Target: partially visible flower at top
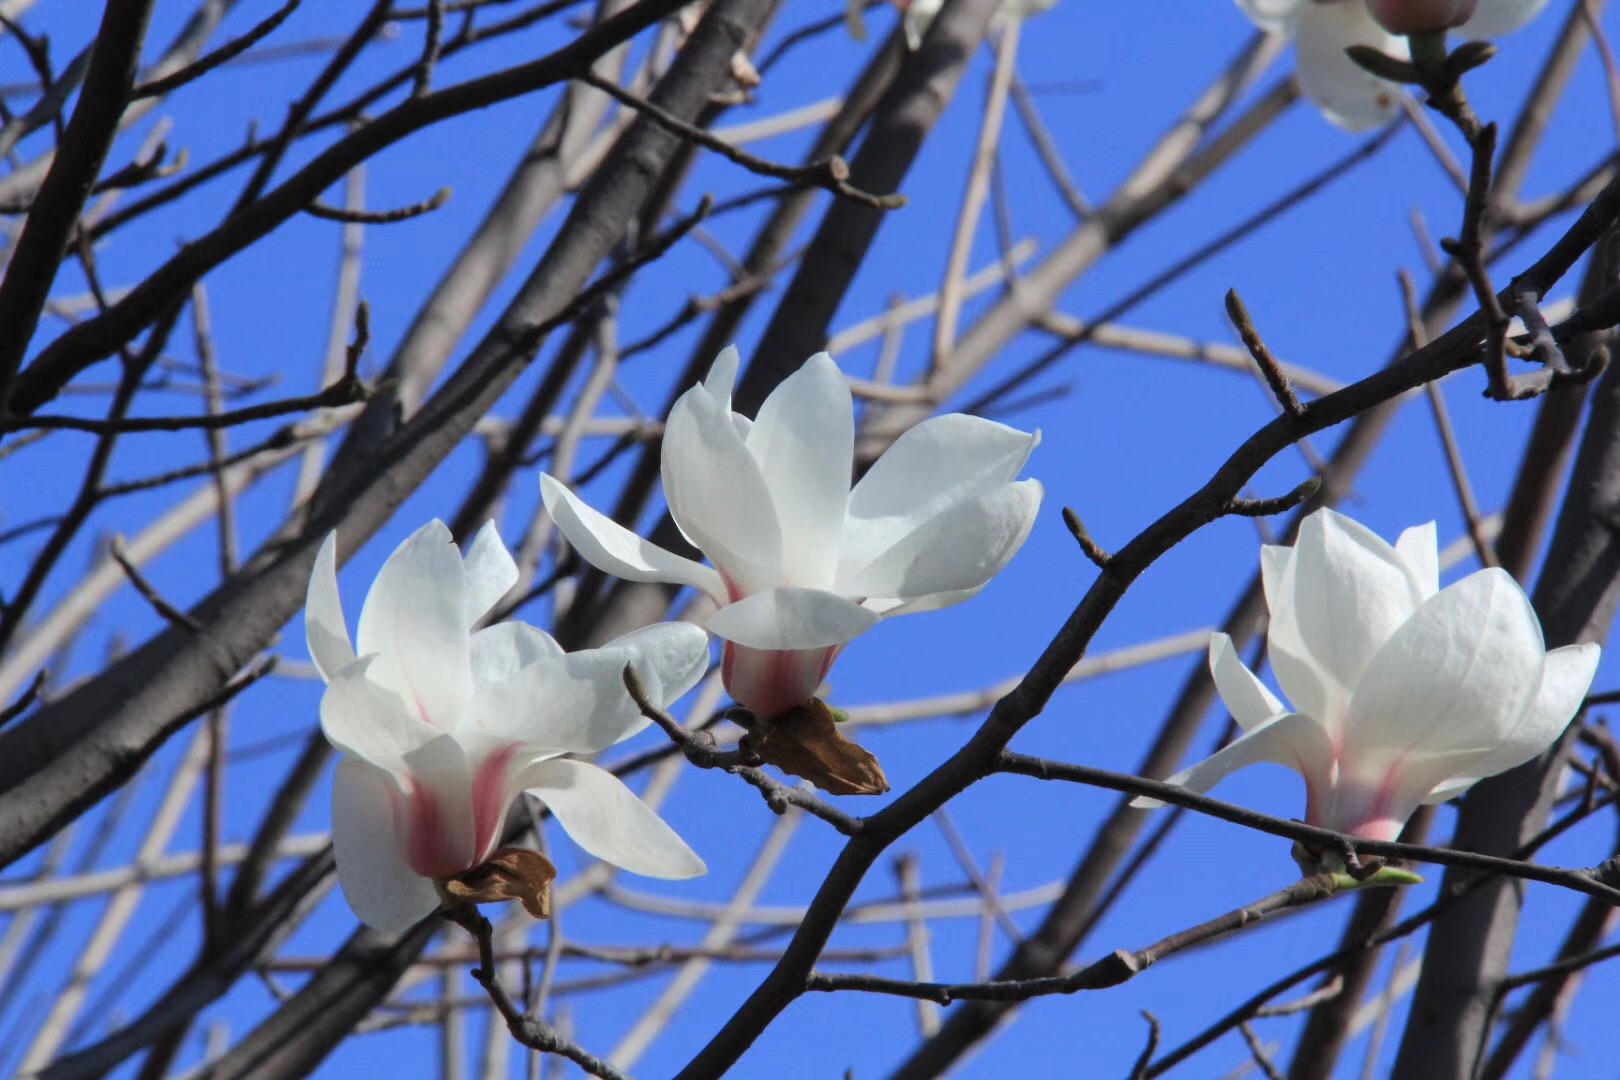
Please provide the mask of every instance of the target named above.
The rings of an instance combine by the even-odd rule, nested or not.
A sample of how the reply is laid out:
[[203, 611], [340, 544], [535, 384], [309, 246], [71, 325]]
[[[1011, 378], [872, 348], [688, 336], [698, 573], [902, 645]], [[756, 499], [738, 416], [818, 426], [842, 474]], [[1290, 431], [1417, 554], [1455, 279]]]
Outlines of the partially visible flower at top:
[[350, 641], [336, 582], [336, 533], [318, 551], [308, 590], [305, 626], [310, 653], [327, 686], [319, 708], [323, 733], [342, 754], [333, 788], [333, 839], [340, 885], [351, 908], [362, 921], [381, 930], [399, 930], [430, 914], [440, 901], [435, 884], [475, 871], [496, 853], [508, 808], [524, 789], [539, 798], [570, 837], [590, 854], [634, 872], [662, 878], [688, 878], [705, 872], [704, 862], [620, 780], [594, 765], [562, 756], [604, 750], [647, 725], [622, 683], [625, 664], [632, 663], [654, 702], [671, 703], [699, 681], [708, 663], [707, 637], [692, 624], [659, 624], [623, 637], [600, 649], [566, 654], [550, 636], [516, 620], [472, 630], [516, 581], [519, 571], [491, 523], [478, 533], [463, 559], [445, 525], [435, 520], [405, 539], [380, 569], [361, 610], [355, 647]]
[[722, 672], [730, 694], [763, 720], [809, 701], [843, 646], [886, 616], [940, 608], [970, 598], [1009, 562], [1029, 533], [1044, 492], [1036, 480], [1014, 481], [1040, 437], [976, 417], [953, 413], [926, 420], [902, 435], [851, 490], [854, 443], [853, 403], [848, 383], [825, 352], [814, 356], [769, 395], [754, 422], [730, 410], [739, 357], [733, 346], [720, 354], [705, 381], [684, 393], [670, 412], [662, 445], [662, 479], [670, 513], [686, 537], [714, 563], [714, 569], [656, 547], [587, 506], [551, 475], [541, 475], [543, 499], [558, 526], [586, 561], [623, 579], [687, 584], [709, 595], [720, 607], [705, 623], [724, 643]]
[[[903, 16], [902, 26], [909, 48], [914, 51], [920, 48], [923, 39], [942, 7], [944, 0], [892, 0]], [[992, 25], [1002, 25], [1011, 20], [1020, 20], [1045, 11], [1054, 6], [1057, 0], [1001, 0], [993, 19]]]
[[1474, 13], [1477, 0], [1367, 0], [1369, 9], [1375, 20], [1390, 33], [1405, 35], [1440, 32], [1463, 25]]
[[1364, 70], [1346, 55], [1345, 48], [1362, 44], [1404, 61], [1410, 54], [1404, 27], [1416, 27], [1418, 31], [1452, 28], [1463, 38], [1495, 37], [1516, 30], [1536, 16], [1548, 0], [1373, 0], [1234, 0], [1244, 13], [1263, 30], [1286, 33], [1294, 39], [1297, 77], [1304, 92], [1332, 122], [1348, 130], [1364, 130], [1389, 122], [1399, 110], [1399, 87]]
[[[1300, 772], [1307, 785], [1306, 823], [1370, 839], [1392, 840], [1419, 805], [1447, 801], [1479, 780], [1531, 760], [1559, 737], [1579, 707], [1596, 673], [1601, 648], [1589, 643], [1546, 651], [1539, 622], [1521, 587], [1502, 569], [1484, 569], [1440, 590], [1434, 523], [1406, 530], [1393, 547], [1355, 521], [1324, 508], [1304, 519], [1294, 547], [1264, 546], [1261, 571], [1270, 612], [1268, 653], [1275, 675], [1294, 708], [1288, 708], [1243, 664], [1226, 634], [1212, 636], [1209, 663], [1218, 691], [1244, 734], [1214, 755], [1168, 781], [1201, 793], [1238, 768], [1261, 762], [1279, 763]], [[1132, 803], [1140, 808], [1162, 805], [1145, 797]]]

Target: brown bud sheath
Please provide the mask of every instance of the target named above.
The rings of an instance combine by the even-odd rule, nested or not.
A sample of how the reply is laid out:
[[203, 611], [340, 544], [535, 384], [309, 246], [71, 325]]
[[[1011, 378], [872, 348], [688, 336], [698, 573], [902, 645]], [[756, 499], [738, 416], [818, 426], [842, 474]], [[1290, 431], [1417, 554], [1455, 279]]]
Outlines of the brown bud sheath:
[[484, 863], [455, 877], [441, 880], [439, 884], [444, 894], [457, 900], [473, 904], [492, 903], [515, 899], [520, 901], [531, 916], [537, 919], [549, 918], [551, 903], [551, 886], [557, 875], [555, 866], [539, 852], [517, 848], [502, 848]]
[[843, 736], [838, 730], [832, 710], [821, 699], [814, 699], [762, 723], [749, 736], [750, 745], [760, 758], [787, 774], [809, 780], [828, 793], [839, 795], [881, 794], [889, 790], [887, 779], [877, 759], [866, 750]]

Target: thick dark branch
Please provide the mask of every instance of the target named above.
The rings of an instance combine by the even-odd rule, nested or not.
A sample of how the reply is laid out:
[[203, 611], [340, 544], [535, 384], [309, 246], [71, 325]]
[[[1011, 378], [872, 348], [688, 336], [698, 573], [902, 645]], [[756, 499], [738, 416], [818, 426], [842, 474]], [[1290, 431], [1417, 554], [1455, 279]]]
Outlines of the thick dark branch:
[[103, 165], [129, 97], [154, 0], [110, 0], [106, 5], [78, 102], [45, 179], [31, 203], [24, 228], [11, 252], [4, 280], [0, 284], [0, 413], [6, 411], [17, 375], [84, 204]]

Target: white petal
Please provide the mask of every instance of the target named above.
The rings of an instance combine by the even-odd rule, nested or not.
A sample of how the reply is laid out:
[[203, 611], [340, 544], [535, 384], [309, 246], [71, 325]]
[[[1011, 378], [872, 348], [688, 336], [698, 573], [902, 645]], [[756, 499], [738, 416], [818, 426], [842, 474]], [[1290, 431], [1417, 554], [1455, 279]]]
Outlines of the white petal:
[[1410, 618], [1420, 603], [1412, 577], [1394, 548], [1359, 523], [1325, 508], [1303, 520], [1296, 545], [1292, 614], [1311, 660], [1344, 688], [1354, 688], [1376, 652]]
[[467, 587], [468, 626], [472, 625], [484, 617], [519, 580], [518, 567], [502, 540], [493, 520], [485, 523], [476, 535], [465, 556], [464, 563]]
[[840, 573], [858, 570], [955, 503], [1001, 487], [1015, 479], [1039, 441], [1039, 433], [1029, 434], [995, 422], [963, 414], [948, 414], [928, 419], [903, 433], [881, 456], [850, 493]]
[[1417, 759], [1442, 763], [1445, 770], [1429, 784], [1428, 791], [1445, 776], [1483, 775], [1475, 763], [1489, 760], [1506, 737], [1510, 737], [1541, 687], [1545, 659], [1539, 625], [1521, 588], [1505, 571], [1493, 567], [1471, 575], [1432, 597], [1377, 653], [1351, 700], [1341, 752], [1343, 767], [1370, 776], [1400, 760], [1409, 764]]
[[608, 642], [601, 648], [622, 650], [628, 655], [650, 699], [657, 705], [666, 706], [679, 699], [701, 680], [709, 668], [710, 658], [707, 633], [692, 622], [654, 623]]
[[475, 684], [491, 683], [510, 678], [521, 668], [537, 661], [563, 655], [563, 649], [549, 635], [535, 627], [514, 620], [495, 624], [476, 632], [471, 639], [471, 666]]
[[868, 630], [881, 619], [879, 614], [837, 594], [813, 589], [783, 588], [753, 594], [710, 615], [706, 621], [709, 631], [717, 636], [751, 648], [766, 650], [793, 650], [821, 648], [846, 643]]
[[467, 709], [467, 728], [496, 743], [518, 743], [533, 753], [593, 753], [609, 747], [646, 723], [622, 682], [627, 653], [621, 650], [587, 650], [527, 665], [505, 681], [481, 685]]
[[783, 542], [769, 487], [727, 412], [704, 388], [696, 387], [684, 394], [674, 406], [667, 421], [662, 447], [662, 478], [669, 511], [684, 533], [743, 594], [782, 584]]
[[397, 844], [388, 778], [382, 771], [346, 756], [339, 762], [334, 779], [332, 797], [332, 839], [339, 883], [348, 906], [364, 924], [385, 932], [401, 931], [431, 914], [439, 904], [432, 882], [413, 873], [405, 862]]
[[1288, 577], [1295, 555], [1295, 548], [1291, 546], [1273, 545], [1263, 545], [1261, 551], [1262, 585], [1269, 609], [1274, 610], [1292, 605], [1292, 579]]
[[867, 565], [839, 578], [838, 591], [855, 597], [910, 598], [980, 587], [1003, 569], [1027, 539], [1042, 501], [1043, 489], [1039, 481], [1028, 480], [1005, 485], [959, 501], [917, 528]]
[[1238, 6], [1250, 20], [1263, 30], [1270, 32], [1279, 32], [1286, 29], [1299, 8], [1312, 0], [1236, 0]]
[[805, 587], [831, 587], [836, 572], [851, 482], [854, 438], [853, 405], [848, 383], [825, 352], [814, 355], [773, 390], [761, 407], [746, 440], [747, 450], [754, 458], [770, 492], [780, 530], [786, 581]]
[[644, 582], [665, 582], [691, 586], [723, 603], [727, 592], [718, 574], [711, 568], [672, 553], [647, 541], [581, 501], [559, 481], [542, 472], [540, 480], [544, 504], [559, 528], [585, 561], [605, 572], [626, 580]]
[[734, 344], [725, 347], [717, 356], [703, 383], [704, 388], [725, 410], [730, 411], [733, 390], [740, 365], [740, 353]]
[[1411, 527], [1402, 532], [1395, 545], [1395, 550], [1404, 564], [1413, 582], [1419, 602], [1425, 601], [1439, 591], [1439, 561], [1436, 525], [1432, 521], [1423, 525]]
[[1228, 635], [1218, 632], [1211, 635], [1209, 650], [1209, 666], [1217, 689], [1233, 718], [1246, 732], [1287, 710], [1271, 691], [1247, 667], [1238, 655]]
[[385, 562], [369, 592], [358, 623], [357, 650], [361, 655], [378, 654], [369, 674], [373, 680], [399, 693], [424, 721], [448, 728], [471, 693], [466, 577], [463, 562], [446, 525], [435, 519], [408, 537]]
[[[475, 791], [485, 779], [483, 754], [469, 754], [456, 737], [442, 735], [405, 755], [403, 777], [407, 782], [399, 812], [403, 814], [399, 829], [405, 836], [405, 859], [415, 872], [428, 877], [446, 877], [471, 868], [488, 856], [501, 821], [485, 821], [486, 832], [479, 836]], [[500, 791], [501, 770], [495, 770], [493, 790]], [[502, 805], [496, 817], [505, 816]]]
[[1349, 695], [1326, 671], [1319, 668], [1303, 640], [1297, 618], [1295, 548], [1266, 544], [1261, 551], [1262, 579], [1270, 611], [1268, 630], [1268, 659], [1282, 689], [1296, 709], [1316, 717], [1331, 734], [1335, 730]]
[[862, 605], [880, 614], [883, 618], [942, 610], [964, 602], [978, 595], [986, 587], [987, 583], [967, 589], [934, 593], [904, 601], [891, 598], [867, 598]]
[[724, 685], [733, 698], [760, 719], [769, 719], [803, 704], [817, 693], [842, 646], [792, 650], [761, 650], [724, 642], [721, 667]]
[[396, 773], [404, 772], [406, 756], [442, 735], [441, 731], [412, 713], [394, 691], [378, 684], [369, 677], [368, 668], [374, 666], [374, 657], [365, 657], [332, 676], [320, 702], [320, 722], [325, 737], [339, 750]]
[[330, 681], [335, 674], [355, 661], [356, 655], [348, 633], [337, 585], [335, 553], [337, 533], [328, 534], [318, 550], [307, 589], [305, 616], [306, 642], [312, 658], [323, 679]]
[[1301, 6], [1295, 25], [1296, 70], [1302, 90], [1332, 122], [1350, 131], [1363, 130], [1389, 122], [1399, 110], [1399, 87], [1360, 68], [1344, 52], [1349, 45], [1367, 45], [1403, 60], [1410, 56], [1405, 39], [1386, 33], [1372, 18], [1363, 0], [1336, 0], [1332, 2], [1305, 2]]
[[611, 773], [584, 762], [561, 759], [535, 766], [528, 774], [531, 792], [549, 807], [557, 821], [578, 845], [593, 856], [635, 873], [666, 879], [686, 879], [706, 873], [706, 865], [666, 823]]
[[1423, 805], [1438, 805], [1449, 801], [1463, 794], [1483, 777], [1475, 776], [1450, 778], [1433, 789], [1423, 800]]
[[1513, 728], [1503, 732], [1491, 751], [1476, 761], [1470, 770], [1477, 776], [1489, 776], [1508, 770], [1539, 755], [1561, 736], [1578, 710], [1594, 679], [1601, 653], [1599, 645], [1589, 643], [1552, 650], [1546, 654], [1540, 688]]
[[1548, 0], [1478, 0], [1474, 14], [1454, 32], [1462, 38], [1479, 38], [1499, 36], [1517, 30], [1537, 16], [1546, 5]]
[[[1205, 793], [1231, 773], [1253, 764], [1264, 763], [1281, 764], [1299, 773], [1311, 788], [1326, 788], [1329, 782], [1333, 758], [1332, 746], [1323, 730], [1311, 717], [1296, 713], [1286, 715], [1246, 733], [1210, 757], [1171, 777], [1166, 782], [1196, 793]], [[1162, 801], [1143, 796], [1132, 800], [1131, 807], [1150, 810], [1163, 806]]]

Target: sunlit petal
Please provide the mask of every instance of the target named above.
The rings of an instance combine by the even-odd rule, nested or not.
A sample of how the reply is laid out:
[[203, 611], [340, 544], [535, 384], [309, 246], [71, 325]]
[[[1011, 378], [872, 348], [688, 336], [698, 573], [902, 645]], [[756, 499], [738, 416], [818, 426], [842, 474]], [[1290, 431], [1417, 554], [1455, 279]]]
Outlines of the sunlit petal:
[[378, 930], [397, 933], [431, 914], [439, 904], [433, 882], [414, 873], [403, 858], [395, 834], [394, 799], [386, 773], [349, 757], [338, 763], [332, 789], [332, 840], [339, 884], [348, 906], [361, 921]]
[[1351, 61], [1344, 50], [1351, 45], [1365, 45], [1403, 60], [1409, 56], [1406, 39], [1389, 34], [1372, 19], [1364, 2], [1304, 2], [1293, 22], [1295, 32], [1296, 70], [1302, 90], [1330, 120], [1349, 131], [1366, 130], [1391, 121], [1399, 110], [1399, 86], [1371, 74]]
[[808, 649], [842, 644], [865, 632], [880, 620], [877, 613], [834, 593], [812, 589], [782, 588], [754, 594], [720, 609], [707, 618], [708, 629], [717, 636], [757, 649], [780, 650]]
[[359, 619], [356, 650], [362, 655], [376, 655], [369, 677], [397, 692], [423, 721], [447, 728], [471, 693], [466, 578], [462, 559], [445, 524], [433, 520], [406, 539], [385, 562], [372, 586]]
[[1023, 544], [1035, 522], [1044, 492], [1038, 480], [1003, 485], [958, 501], [910, 533], [864, 567], [855, 570], [839, 582], [840, 591], [853, 596], [909, 598], [970, 589], [983, 584], [1002, 570]]
[[775, 388], [761, 407], [746, 440], [746, 448], [754, 458], [770, 492], [781, 534], [784, 581], [804, 587], [831, 587], [837, 567], [846, 509], [850, 496], [854, 438], [853, 405], [848, 384], [827, 353], [817, 353]]
[[707, 868], [702, 859], [660, 818], [618, 779], [604, 770], [584, 762], [558, 759], [533, 767], [527, 775], [530, 791], [549, 807], [558, 823], [581, 848], [598, 858], [635, 873], [665, 879], [686, 879], [704, 874]]
[[323, 679], [330, 681], [336, 673], [354, 663], [356, 656], [346, 625], [336, 578], [336, 548], [337, 534], [333, 532], [327, 536], [318, 550], [307, 590], [305, 616], [306, 641], [312, 658]]
[[473, 624], [484, 617], [518, 581], [519, 573], [517, 565], [503, 542], [493, 521], [489, 521], [479, 530], [467, 551], [464, 562], [467, 586], [468, 624]]
[[610, 574], [630, 581], [663, 582], [691, 586], [722, 602], [726, 599], [726, 591], [718, 573], [702, 564], [671, 553], [626, 529], [581, 501], [559, 481], [542, 472], [540, 480], [544, 504], [563, 534], [586, 561]]

